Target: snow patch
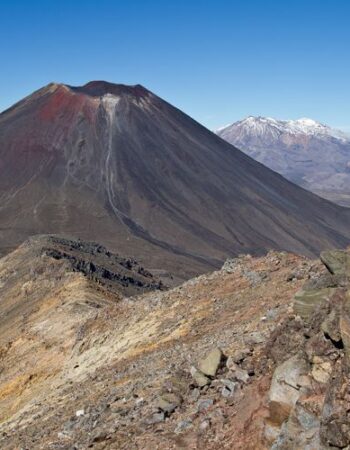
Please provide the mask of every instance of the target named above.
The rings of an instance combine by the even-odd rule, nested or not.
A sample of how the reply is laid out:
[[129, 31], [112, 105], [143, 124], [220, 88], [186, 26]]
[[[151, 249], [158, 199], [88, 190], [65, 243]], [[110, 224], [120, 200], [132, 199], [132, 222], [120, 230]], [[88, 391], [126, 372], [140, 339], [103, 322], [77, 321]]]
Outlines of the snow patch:
[[108, 116], [111, 121], [114, 119], [115, 115], [115, 111], [116, 107], [120, 100], [120, 97], [116, 96], [112, 94], [106, 94], [102, 97], [101, 102], [104, 107], [106, 112], [107, 112]]

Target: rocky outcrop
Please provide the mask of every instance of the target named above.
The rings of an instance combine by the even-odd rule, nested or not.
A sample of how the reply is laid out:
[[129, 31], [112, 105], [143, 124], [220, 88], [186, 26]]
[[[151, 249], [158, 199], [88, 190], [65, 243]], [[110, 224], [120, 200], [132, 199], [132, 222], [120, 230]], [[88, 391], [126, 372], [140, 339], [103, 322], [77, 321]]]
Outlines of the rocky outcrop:
[[[349, 363], [350, 353], [350, 311], [349, 304], [350, 284], [343, 280], [348, 277], [349, 252], [335, 250], [323, 253], [320, 258], [332, 275], [341, 275], [341, 278], [332, 278], [332, 287], [324, 286], [326, 277], [322, 276], [319, 282], [308, 283], [294, 298], [294, 307], [295, 315], [291, 322], [299, 322], [299, 345], [290, 350], [295, 354], [275, 368], [269, 395], [269, 416], [265, 428], [265, 437], [273, 450], [323, 449], [348, 448], [350, 444], [350, 367]], [[282, 325], [280, 334], [286, 335], [291, 326], [290, 320]], [[278, 347], [282, 341], [281, 336], [274, 342]], [[319, 289], [315, 288], [318, 283]]]
[[279, 366], [277, 368], [274, 373], [269, 394], [269, 407], [270, 413], [269, 420], [274, 424], [281, 425], [289, 416], [291, 411], [302, 393], [301, 386], [302, 383], [301, 378], [307, 374], [308, 370], [308, 365], [304, 358], [296, 356], [289, 359]]
[[344, 347], [345, 357], [345, 361], [346, 365], [350, 370], [350, 291], [348, 291], [345, 296], [343, 308], [339, 316], [339, 329], [340, 333], [341, 341]]
[[331, 297], [335, 290], [334, 288], [326, 288], [322, 289], [318, 289], [302, 290], [295, 295], [294, 306], [295, 313], [305, 319], [309, 318], [314, 313], [318, 306], [322, 304], [326, 301], [329, 301]]
[[321, 253], [320, 258], [330, 272], [331, 274], [340, 275], [350, 276], [350, 256], [348, 252], [341, 250], [332, 250], [330, 251], [325, 251]]
[[321, 416], [320, 433], [321, 443], [325, 449], [333, 448], [349, 448], [350, 444], [350, 375], [348, 367], [340, 361], [334, 367], [331, 376], [332, 378], [326, 391]]
[[163, 290], [167, 287], [149, 271], [132, 258], [125, 258], [108, 250], [102, 245], [92, 242], [86, 242], [80, 239], [77, 240], [55, 236], [47, 235], [37, 236], [22, 244], [36, 249], [39, 254], [66, 263], [70, 270], [84, 274], [85, 276], [94, 281], [107, 286], [112, 289], [129, 293], [143, 292], [149, 290]]

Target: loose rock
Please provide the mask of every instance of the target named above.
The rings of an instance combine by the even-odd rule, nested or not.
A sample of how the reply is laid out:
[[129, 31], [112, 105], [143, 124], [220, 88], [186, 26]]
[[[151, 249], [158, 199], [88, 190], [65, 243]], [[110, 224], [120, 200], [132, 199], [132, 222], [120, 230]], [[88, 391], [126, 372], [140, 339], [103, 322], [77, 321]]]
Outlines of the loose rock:
[[201, 372], [206, 375], [211, 376], [215, 376], [223, 357], [223, 353], [222, 352], [219, 348], [215, 348], [217, 349], [212, 350], [206, 357], [199, 362], [198, 366]]
[[181, 405], [182, 401], [182, 397], [178, 395], [173, 393], [166, 393], [159, 397], [156, 402], [156, 406], [161, 410], [166, 413], [172, 413], [177, 407]]
[[201, 412], [206, 410], [210, 408], [213, 404], [214, 403], [213, 399], [204, 399], [197, 402], [197, 412]]
[[192, 420], [188, 419], [187, 420], [183, 420], [178, 423], [175, 429], [175, 433], [180, 433], [192, 427], [193, 425]]
[[146, 424], [153, 425], [151, 424], [156, 424], [164, 421], [165, 420], [165, 416], [164, 412], [153, 413], [147, 420], [146, 418]]
[[190, 372], [195, 382], [199, 387], [203, 387], [209, 384], [210, 384], [210, 379], [207, 377], [200, 371], [194, 367], [192, 365]]

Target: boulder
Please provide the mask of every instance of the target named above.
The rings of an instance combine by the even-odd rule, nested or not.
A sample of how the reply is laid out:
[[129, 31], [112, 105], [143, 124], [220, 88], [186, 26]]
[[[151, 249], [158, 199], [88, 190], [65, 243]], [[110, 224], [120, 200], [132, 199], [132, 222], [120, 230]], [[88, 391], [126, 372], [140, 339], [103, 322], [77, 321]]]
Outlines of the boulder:
[[339, 314], [333, 309], [330, 313], [322, 323], [321, 325], [321, 329], [326, 336], [330, 338], [333, 342], [338, 343], [342, 340], [340, 331], [339, 326]]
[[230, 369], [230, 365], [236, 363], [240, 363], [246, 359], [246, 358], [252, 354], [252, 351], [249, 349], [251, 348], [245, 348], [237, 350], [229, 357], [228, 358], [226, 362], [227, 367]]
[[326, 359], [321, 358], [318, 356], [314, 356], [312, 362], [312, 369], [311, 373], [314, 380], [320, 383], [324, 384], [328, 382], [332, 371], [332, 365], [329, 360], [328, 362]]
[[210, 379], [206, 376], [200, 371], [193, 366], [192, 366], [190, 370], [191, 375], [198, 387], [203, 387], [209, 384], [210, 384]]
[[183, 420], [178, 423], [175, 429], [175, 433], [178, 434], [192, 427], [193, 425], [192, 420], [190, 419], [185, 419], [187, 420]]
[[188, 389], [188, 380], [185, 373], [176, 373], [165, 380], [164, 385], [163, 383], [163, 388], [167, 391], [179, 394], [181, 395], [185, 395]]
[[226, 361], [226, 366], [228, 370], [232, 370], [233, 371], [237, 369], [239, 367], [236, 362], [232, 356], [229, 356]]
[[207, 355], [204, 359], [200, 360], [198, 366], [200, 371], [205, 375], [214, 377], [216, 375], [217, 371], [219, 368], [223, 358], [223, 354], [221, 350], [219, 348], [215, 348], [207, 354]]
[[160, 412], [150, 415], [145, 421], [145, 422], [147, 425], [151, 425], [159, 423], [164, 421], [165, 420], [165, 416], [164, 412]]
[[194, 388], [194, 389], [190, 391], [189, 398], [188, 398], [191, 403], [193, 403], [197, 401], [199, 399], [200, 395], [200, 389], [198, 388]]
[[296, 403], [300, 395], [300, 386], [299, 381], [300, 377], [308, 372], [308, 365], [304, 358], [297, 356], [293, 356], [282, 364], [276, 368], [273, 376], [269, 393], [269, 419], [273, 424], [280, 425], [287, 419], [292, 409]]
[[279, 435], [275, 436], [275, 441], [270, 450], [297, 450], [301, 449], [308, 450], [320, 450], [319, 428], [320, 424], [318, 417], [312, 412], [312, 408], [308, 409], [306, 405], [297, 404], [291, 413], [289, 418], [280, 431]]
[[182, 401], [182, 397], [176, 394], [172, 393], [165, 393], [158, 398], [156, 402], [156, 406], [162, 411], [165, 413], [172, 413], [177, 407], [181, 405]]
[[334, 293], [336, 289], [334, 288], [322, 288], [324, 289], [310, 290], [301, 290], [296, 293], [294, 297], [294, 310], [296, 314], [300, 316], [305, 320], [309, 318], [313, 314], [317, 307], [325, 301], [329, 301]]
[[323, 263], [327, 268], [331, 274], [339, 275], [343, 275], [350, 276], [350, 255], [348, 252], [341, 250], [331, 250], [322, 252], [321, 253], [320, 258]]
[[228, 377], [238, 381], [240, 381], [244, 383], [247, 383], [249, 379], [250, 378], [247, 370], [241, 368], [230, 358], [228, 358], [226, 365], [229, 370], [229, 372]]
[[244, 369], [240, 369], [240, 368], [233, 372], [233, 378], [243, 383], [247, 383], [249, 381], [250, 377], [248, 371]]

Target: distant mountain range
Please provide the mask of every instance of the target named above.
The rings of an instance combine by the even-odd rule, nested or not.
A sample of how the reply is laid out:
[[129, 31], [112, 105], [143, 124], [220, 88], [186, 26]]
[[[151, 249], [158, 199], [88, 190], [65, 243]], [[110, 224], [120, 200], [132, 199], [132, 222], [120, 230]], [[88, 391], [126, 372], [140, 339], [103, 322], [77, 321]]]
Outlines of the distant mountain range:
[[242, 150], [247, 154], [285, 177], [291, 181], [326, 198], [346, 206], [350, 206], [350, 136], [343, 132], [307, 118], [285, 121], [271, 118], [250, 116], [245, 119], [223, 127], [216, 131], [219, 136]]

